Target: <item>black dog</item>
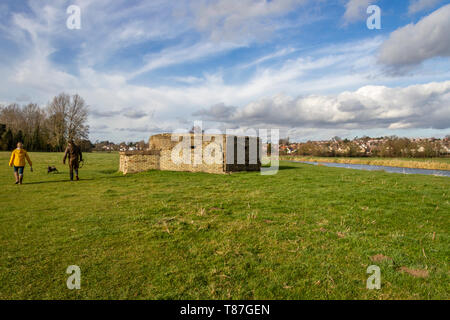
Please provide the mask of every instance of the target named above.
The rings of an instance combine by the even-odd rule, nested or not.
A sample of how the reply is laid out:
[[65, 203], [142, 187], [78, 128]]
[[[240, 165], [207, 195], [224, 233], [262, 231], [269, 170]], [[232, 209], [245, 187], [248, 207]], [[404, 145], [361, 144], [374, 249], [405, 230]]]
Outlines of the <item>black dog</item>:
[[56, 167], [52, 166], [48, 166], [48, 170], [47, 174], [48, 173], [54, 172], [59, 173], [59, 172]]

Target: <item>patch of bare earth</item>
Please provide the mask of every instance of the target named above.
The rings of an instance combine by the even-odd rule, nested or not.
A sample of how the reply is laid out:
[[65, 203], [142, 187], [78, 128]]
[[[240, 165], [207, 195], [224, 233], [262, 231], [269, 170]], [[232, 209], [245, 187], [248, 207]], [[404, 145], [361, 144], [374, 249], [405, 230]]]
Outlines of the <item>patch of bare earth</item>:
[[421, 278], [425, 278], [428, 277], [429, 273], [428, 270], [422, 269], [410, 269], [404, 266], [400, 268], [400, 271], [403, 272], [407, 273], [415, 277]]

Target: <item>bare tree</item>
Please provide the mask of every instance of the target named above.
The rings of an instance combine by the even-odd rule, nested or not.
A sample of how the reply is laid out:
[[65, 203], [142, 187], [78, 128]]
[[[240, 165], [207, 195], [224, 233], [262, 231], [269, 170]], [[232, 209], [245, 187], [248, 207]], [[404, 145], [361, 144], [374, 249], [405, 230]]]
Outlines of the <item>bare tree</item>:
[[45, 118], [44, 114], [37, 104], [33, 103], [29, 103], [29, 104], [23, 107], [22, 110], [24, 121], [22, 124], [23, 131], [25, 135], [32, 136], [35, 129], [39, 129], [43, 126], [43, 122]]
[[48, 105], [47, 110], [48, 119], [47, 122], [47, 127], [49, 131], [49, 141], [51, 145], [59, 151], [63, 150], [66, 140], [66, 117], [67, 111], [69, 107], [70, 101], [70, 96], [63, 93], [53, 98], [52, 102]]
[[21, 107], [18, 104], [14, 103], [13, 104], [9, 104], [8, 106], [2, 108], [0, 114], [0, 123], [7, 124], [10, 129], [14, 132], [16, 132], [22, 129], [23, 129], [24, 118]]
[[89, 127], [87, 124], [88, 114], [88, 107], [83, 98], [76, 94], [71, 97], [67, 94], [61, 93], [60, 95], [56, 96], [48, 106], [47, 108], [48, 118], [48, 128], [50, 132], [50, 137], [52, 145], [61, 151], [68, 140], [75, 140], [80, 141], [84, 139], [88, 139]]
[[88, 107], [85, 103], [84, 99], [77, 94], [75, 94], [70, 101], [66, 116], [67, 130], [67, 140], [72, 140], [70, 139], [77, 140], [88, 139], [89, 131], [89, 126], [87, 125], [88, 115]]
[[143, 140], [140, 141], [136, 143], [138, 144], [136, 144], [138, 148], [138, 150], [143, 150], [147, 149], [147, 145], [145, 141]]

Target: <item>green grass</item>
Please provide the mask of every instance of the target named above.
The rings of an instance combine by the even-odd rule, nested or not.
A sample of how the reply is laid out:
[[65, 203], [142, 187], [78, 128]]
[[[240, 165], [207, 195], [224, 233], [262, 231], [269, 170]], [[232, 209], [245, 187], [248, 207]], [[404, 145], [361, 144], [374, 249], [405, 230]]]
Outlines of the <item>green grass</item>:
[[[445, 177], [391, 174], [285, 163], [277, 175], [264, 177], [257, 173], [240, 173], [229, 175], [155, 171], [125, 176], [118, 173], [118, 154], [85, 154], [86, 164], [81, 170], [81, 182], [68, 182], [68, 167], [61, 165], [62, 154], [31, 153], [35, 171], [31, 174], [27, 166], [24, 186], [14, 185], [12, 169], [8, 167], [9, 153], [0, 153], [0, 204], [0, 299], [307, 299], [449, 299], [449, 200], [450, 180]], [[382, 290], [366, 290], [366, 268], [373, 264], [381, 266]], [[70, 265], [78, 265], [81, 269], [81, 290], [67, 290], [65, 269]], [[401, 267], [429, 270], [428, 278], [417, 278], [400, 271]], [[378, 253], [394, 259], [376, 263], [369, 258]], [[56, 165], [61, 173], [46, 175], [46, 165]]]

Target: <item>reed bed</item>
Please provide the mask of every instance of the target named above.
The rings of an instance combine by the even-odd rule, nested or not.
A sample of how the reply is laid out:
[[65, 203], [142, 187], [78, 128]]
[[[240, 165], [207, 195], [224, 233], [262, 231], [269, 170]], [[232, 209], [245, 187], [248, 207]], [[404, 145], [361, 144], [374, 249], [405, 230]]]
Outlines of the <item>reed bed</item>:
[[281, 156], [280, 159], [283, 160], [302, 161], [317, 162], [336, 163], [351, 164], [359, 164], [383, 166], [400, 167], [421, 169], [440, 170], [446, 170], [450, 171], [450, 158], [448, 162], [447, 159], [414, 159], [382, 158], [349, 158], [327, 157], [319, 157], [297, 156]]

